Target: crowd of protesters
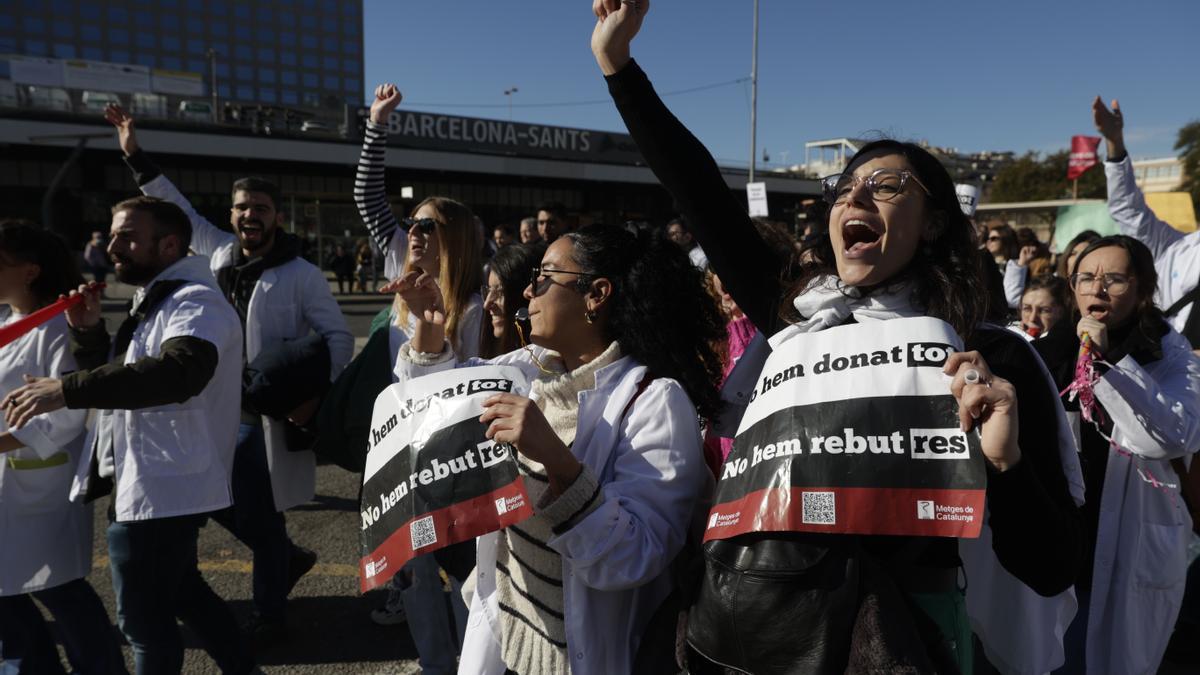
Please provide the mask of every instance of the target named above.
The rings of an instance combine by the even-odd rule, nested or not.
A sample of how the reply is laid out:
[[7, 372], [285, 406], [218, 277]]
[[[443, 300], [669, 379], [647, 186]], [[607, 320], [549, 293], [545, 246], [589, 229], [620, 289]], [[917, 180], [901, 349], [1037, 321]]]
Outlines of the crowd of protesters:
[[[533, 383], [530, 395], [498, 394], [483, 404], [489, 439], [514, 445], [535, 515], [485, 536], [414, 557], [393, 576], [374, 622], [408, 626], [425, 673], [996, 672], [1153, 673], [1164, 659], [1200, 664], [1200, 568], [1186, 557], [1200, 496], [1200, 473], [1189, 464], [1200, 437], [1200, 233], [1185, 235], [1154, 216], [1134, 182], [1119, 105], [1093, 102], [1092, 119], [1105, 140], [1109, 211], [1122, 234], [1081, 233], [1056, 254], [1031, 231], [1000, 222], [973, 222], [944, 166], [918, 145], [889, 140], [868, 143], [822, 185], [825, 206], [797, 241], [782, 226], [748, 217], [704, 146], [671, 114], [630, 52], [649, 3], [597, 0], [592, 50], [617, 109], [646, 162], [678, 205], [680, 216], [659, 228], [640, 223], [577, 226], [566, 206], [546, 203], [518, 224], [487, 228], [466, 203], [431, 195], [398, 219], [383, 180], [388, 117], [403, 99], [395, 84], [376, 88], [352, 194], [370, 239], [337, 248], [328, 263], [341, 292], [374, 292], [377, 257], [393, 302], [377, 316], [359, 353], [323, 272], [300, 256], [301, 242], [281, 228], [283, 194], [269, 181], [247, 176], [231, 184], [230, 232], [205, 220], [139, 145], [132, 116], [115, 106], [106, 111], [140, 192], [113, 206], [110, 240], [95, 232], [84, 258], [96, 281], [86, 284], [68, 247], [41, 227], [17, 220], [0, 224], [0, 324], [8, 325], [69, 294], [82, 301], [0, 349], [0, 551], [0, 658], [23, 673], [65, 672], [36, 600], [54, 617], [73, 671], [126, 673], [117, 637], [87, 575], [91, 569], [93, 501], [109, 494], [107, 541], [120, 632], [132, 648], [137, 673], [178, 673], [183, 663], [182, 619], [224, 673], [257, 672], [253, 647], [287, 641], [287, 596], [317, 557], [288, 538], [285, 512], [314, 498], [316, 452], [340, 453], [360, 469], [374, 397], [391, 384], [462, 366], [498, 364], [519, 368]], [[697, 544], [744, 400], [770, 350], [768, 338], [921, 316], [937, 317], [954, 328], [966, 346], [945, 361], [946, 386], [964, 420], [977, 419], [987, 479], [987, 545], [970, 549], [954, 538], [759, 532]], [[197, 569], [198, 532], [212, 518], [253, 552], [252, 614], [242, 626]], [[101, 320], [100, 284], [109, 272], [136, 289], [127, 315], [113, 334]]]

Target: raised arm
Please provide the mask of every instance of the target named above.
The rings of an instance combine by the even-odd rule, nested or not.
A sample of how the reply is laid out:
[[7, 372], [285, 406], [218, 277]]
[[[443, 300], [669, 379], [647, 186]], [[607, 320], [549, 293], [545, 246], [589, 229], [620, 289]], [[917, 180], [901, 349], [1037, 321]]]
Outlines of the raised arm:
[[1107, 155], [1104, 165], [1106, 175], [1110, 215], [1119, 226], [1123, 234], [1133, 237], [1147, 245], [1156, 258], [1160, 257], [1171, 245], [1183, 238], [1183, 234], [1158, 218], [1146, 204], [1142, 190], [1137, 187], [1131, 161], [1127, 153], [1123, 138], [1123, 116], [1118, 100], [1113, 99], [1110, 111], [1098, 95], [1092, 104], [1093, 120], [1097, 129], [1105, 139]]
[[758, 233], [744, 208], [733, 195], [712, 156], [663, 104], [645, 74], [630, 57], [630, 43], [638, 31], [649, 7], [649, 0], [643, 0], [635, 5], [612, 0], [593, 0], [597, 21], [592, 38], [592, 50], [608, 84], [610, 94], [647, 164], [679, 205], [695, 238], [708, 256], [709, 264], [740, 307], [759, 329], [770, 336], [781, 327], [778, 310], [781, 297], [781, 267], [777, 257]]
[[391, 113], [399, 104], [403, 96], [395, 85], [385, 84], [376, 88], [376, 97], [371, 107], [355, 179], [354, 200], [363, 221], [373, 239], [385, 256], [385, 276], [392, 280], [400, 275], [407, 237], [405, 231], [393, 213], [387, 199], [384, 177], [388, 119]]
[[161, 170], [140, 147], [136, 134], [133, 116], [118, 105], [109, 105], [105, 111], [105, 119], [117, 129], [119, 143], [124, 155], [125, 162], [129, 166], [140, 189], [145, 195], [159, 198], [176, 204], [187, 214], [193, 230], [190, 248], [201, 255], [211, 256], [219, 247], [237, 244], [236, 234], [219, 229], [197, 212], [186, 197], [163, 175]]

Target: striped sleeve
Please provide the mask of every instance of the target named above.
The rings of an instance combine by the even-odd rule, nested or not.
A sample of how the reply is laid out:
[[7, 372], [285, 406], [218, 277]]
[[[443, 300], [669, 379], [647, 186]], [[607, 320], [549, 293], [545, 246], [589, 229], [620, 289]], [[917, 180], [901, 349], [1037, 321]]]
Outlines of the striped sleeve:
[[384, 178], [387, 131], [385, 126], [367, 120], [363, 146], [357, 168], [354, 189], [354, 200], [364, 224], [381, 251], [388, 251], [390, 242], [399, 229], [399, 223], [395, 217], [387, 200]]

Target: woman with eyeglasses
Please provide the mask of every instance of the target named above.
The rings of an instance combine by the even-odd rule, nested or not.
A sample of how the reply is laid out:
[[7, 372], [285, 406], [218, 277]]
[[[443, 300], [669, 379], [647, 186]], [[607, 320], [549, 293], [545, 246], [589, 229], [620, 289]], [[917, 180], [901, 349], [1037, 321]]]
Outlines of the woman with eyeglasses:
[[[483, 309], [488, 320], [482, 324], [480, 355], [484, 358], [492, 358], [512, 351], [520, 347], [516, 313], [529, 305], [523, 291], [529, 284], [529, 270], [539, 263], [546, 248], [544, 244], [509, 244], [499, 249], [487, 264], [486, 281], [480, 292], [484, 300]], [[522, 320], [520, 329], [527, 334], [529, 330], [528, 320]]]
[[[436, 279], [443, 292], [444, 325], [452, 351], [460, 359], [479, 355], [484, 300], [480, 297], [483, 241], [483, 230], [469, 207], [446, 197], [429, 197], [417, 204], [406, 219], [397, 220], [388, 201], [384, 181], [388, 119], [403, 97], [395, 84], [377, 86], [367, 125], [355, 183], [354, 198], [367, 228], [384, 254], [384, 272], [389, 281], [379, 292], [391, 293], [418, 278]], [[438, 567], [447, 572], [452, 588], [458, 588], [472, 566], [473, 552], [467, 543], [414, 558], [392, 580], [384, 606], [373, 611], [371, 620], [384, 625], [408, 622], [423, 672], [435, 674], [452, 672], [465, 628], [466, 609], [457, 593], [451, 593], [450, 603], [454, 616], [448, 616]], [[401, 346], [413, 338], [420, 317], [398, 292], [387, 319], [387, 352], [389, 370], [394, 368]], [[362, 353], [377, 354], [370, 340]], [[351, 374], [360, 370], [352, 364], [347, 369]]]
[[[1156, 672], [1166, 648], [1183, 598], [1191, 520], [1179, 490], [1179, 479], [1170, 463], [1200, 449], [1200, 361], [1191, 353], [1189, 343], [1169, 325], [1153, 301], [1158, 277], [1149, 248], [1129, 236], [1107, 236], [1093, 241], [1077, 256], [1070, 280], [1074, 296], [1074, 330], [1052, 332], [1046, 340], [1035, 343], [1063, 390], [1075, 380], [1077, 357], [1085, 339], [1096, 354], [1094, 392], [1097, 408], [1090, 421], [1078, 418], [1079, 446], [1087, 497], [1083, 512], [1087, 535], [1085, 563], [1075, 584], [1080, 608], [1066, 636], [1067, 662], [1062, 673], [1109, 672], [1133, 673]], [[1063, 401], [1074, 418], [1081, 417], [1079, 397], [1065, 396]]]
[[[1072, 585], [1082, 556], [1083, 529], [1064, 467], [1075, 460], [1064, 413], [1048, 375], [1026, 342], [1006, 329], [981, 324], [987, 309], [975, 236], [958, 203], [952, 178], [935, 158], [917, 145], [884, 140], [862, 146], [841, 174], [822, 181], [829, 209], [829, 237], [809, 250], [796, 284], [781, 284], [781, 272], [709, 153], [663, 105], [644, 73], [630, 57], [630, 47], [650, 3], [593, 0], [597, 18], [591, 46], [618, 109], [646, 161], [679, 205], [725, 287], [762, 333], [823, 330], [828, 327], [928, 315], [951, 324], [971, 351], [949, 356], [947, 390], [959, 400], [960, 415], [978, 415], [986, 471], [990, 548], [954, 539], [761, 532], [705, 544], [705, 575], [687, 623], [691, 673], [722, 667], [753, 673], [860, 672], [972, 672], [971, 623], [981, 627], [988, 658], [1004, 658], [1009, 668], [1045, 673], [1054, 666], [1053, 625], [1069, 600], [1056, 597]], [[975, 591], [966, 599], [960, 574], [970, 551], [980, 551], [967, 581]], [[979, 382], [964, 384], [968, 369], [979, 370]]]
[[[670, 564], [704, 514], [712, 477], [704, 462], [697, 414], [710, 415], [717, 409], [721, 361], [713, 346], [724, 337], [722, 316], [704, 287], [702, 274], [680, 248], [653, 232], [634, 234], [621, 228], [594, 225], [561, 235], [547, 248], [526, 289], [531, 345], [488, 361], [522, 368], [534, 383], [529, 397], [505, 393], [486, 400], [482, 419], [492, 440], [516, 445], [518, 466], [536, 514], [528, 520], [479, 538], [468, 627], [459, 672], [492, 674], [661, 672], [654, 655], [674, 654], [674, 641], [641, 639], [664, 619], [673, 635], [676, 613], [659, 611], [675, 586]], [[419, 318], [413, 339], [401, 349], [397, 369], [401, 380], [480, 361], [458, 359], [447, 342], [441, 290], [431, 275], [402, 281], [399, 291]]]
[[1065, 279], [1047, 273], [1033, 278], [1025, 287], [1020, 299], [1019, 308], [1019, 320], [1009, 326], [1032, 341], [1046, 338], [1053, 327], [1060, 326], [1059, 330], [1063, 332], [1062, 319], [1069, 315], [1071, 305], [1069, 284]]

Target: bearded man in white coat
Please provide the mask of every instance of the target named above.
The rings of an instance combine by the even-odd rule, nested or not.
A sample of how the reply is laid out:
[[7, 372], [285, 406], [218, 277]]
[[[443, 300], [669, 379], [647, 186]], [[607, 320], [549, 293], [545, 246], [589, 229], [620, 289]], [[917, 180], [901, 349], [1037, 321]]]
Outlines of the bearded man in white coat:
[[[320, 269], [299, 256], [300, 240], [282, 230], [281, 193], [275, 185], [260, 178], [243, 178], [232, 184], [231, 233], [217, 228], [200, 214], [138, 146], [132, 116], [115, 105], [106, 110], [106, 119], [118, 129], [120, 145], [142, 193], [176, 203], [187, 215], [193, 228], [192, 250], [210, 258], [210, 266], [223, 293], [236, 310], [244, 329], [246, 362], [312, 332], [323, 336], [332, 365], [328, 376], [330, 383], [351, 359], [354, 339]], [[286, 421], [272, 418], [251, 409], [243, 392], [243, 411], [232, 478], [234, 507], [214, 518], [252, 549], [254, 559], [253, 580], [254, 611], [244, 629], [259, 646], [280, 640], [286, 636], [285, 612], [286, 600], [296, 582], [315, 565], [316, 554], [293, 544], [288, 536], [283, 511], [311, 500], [315, 492], [315, 456], [311, 451], [287, 447]], [[294, 408], [287, 419], [302, 426], [316, 412], [317, 398]]]

